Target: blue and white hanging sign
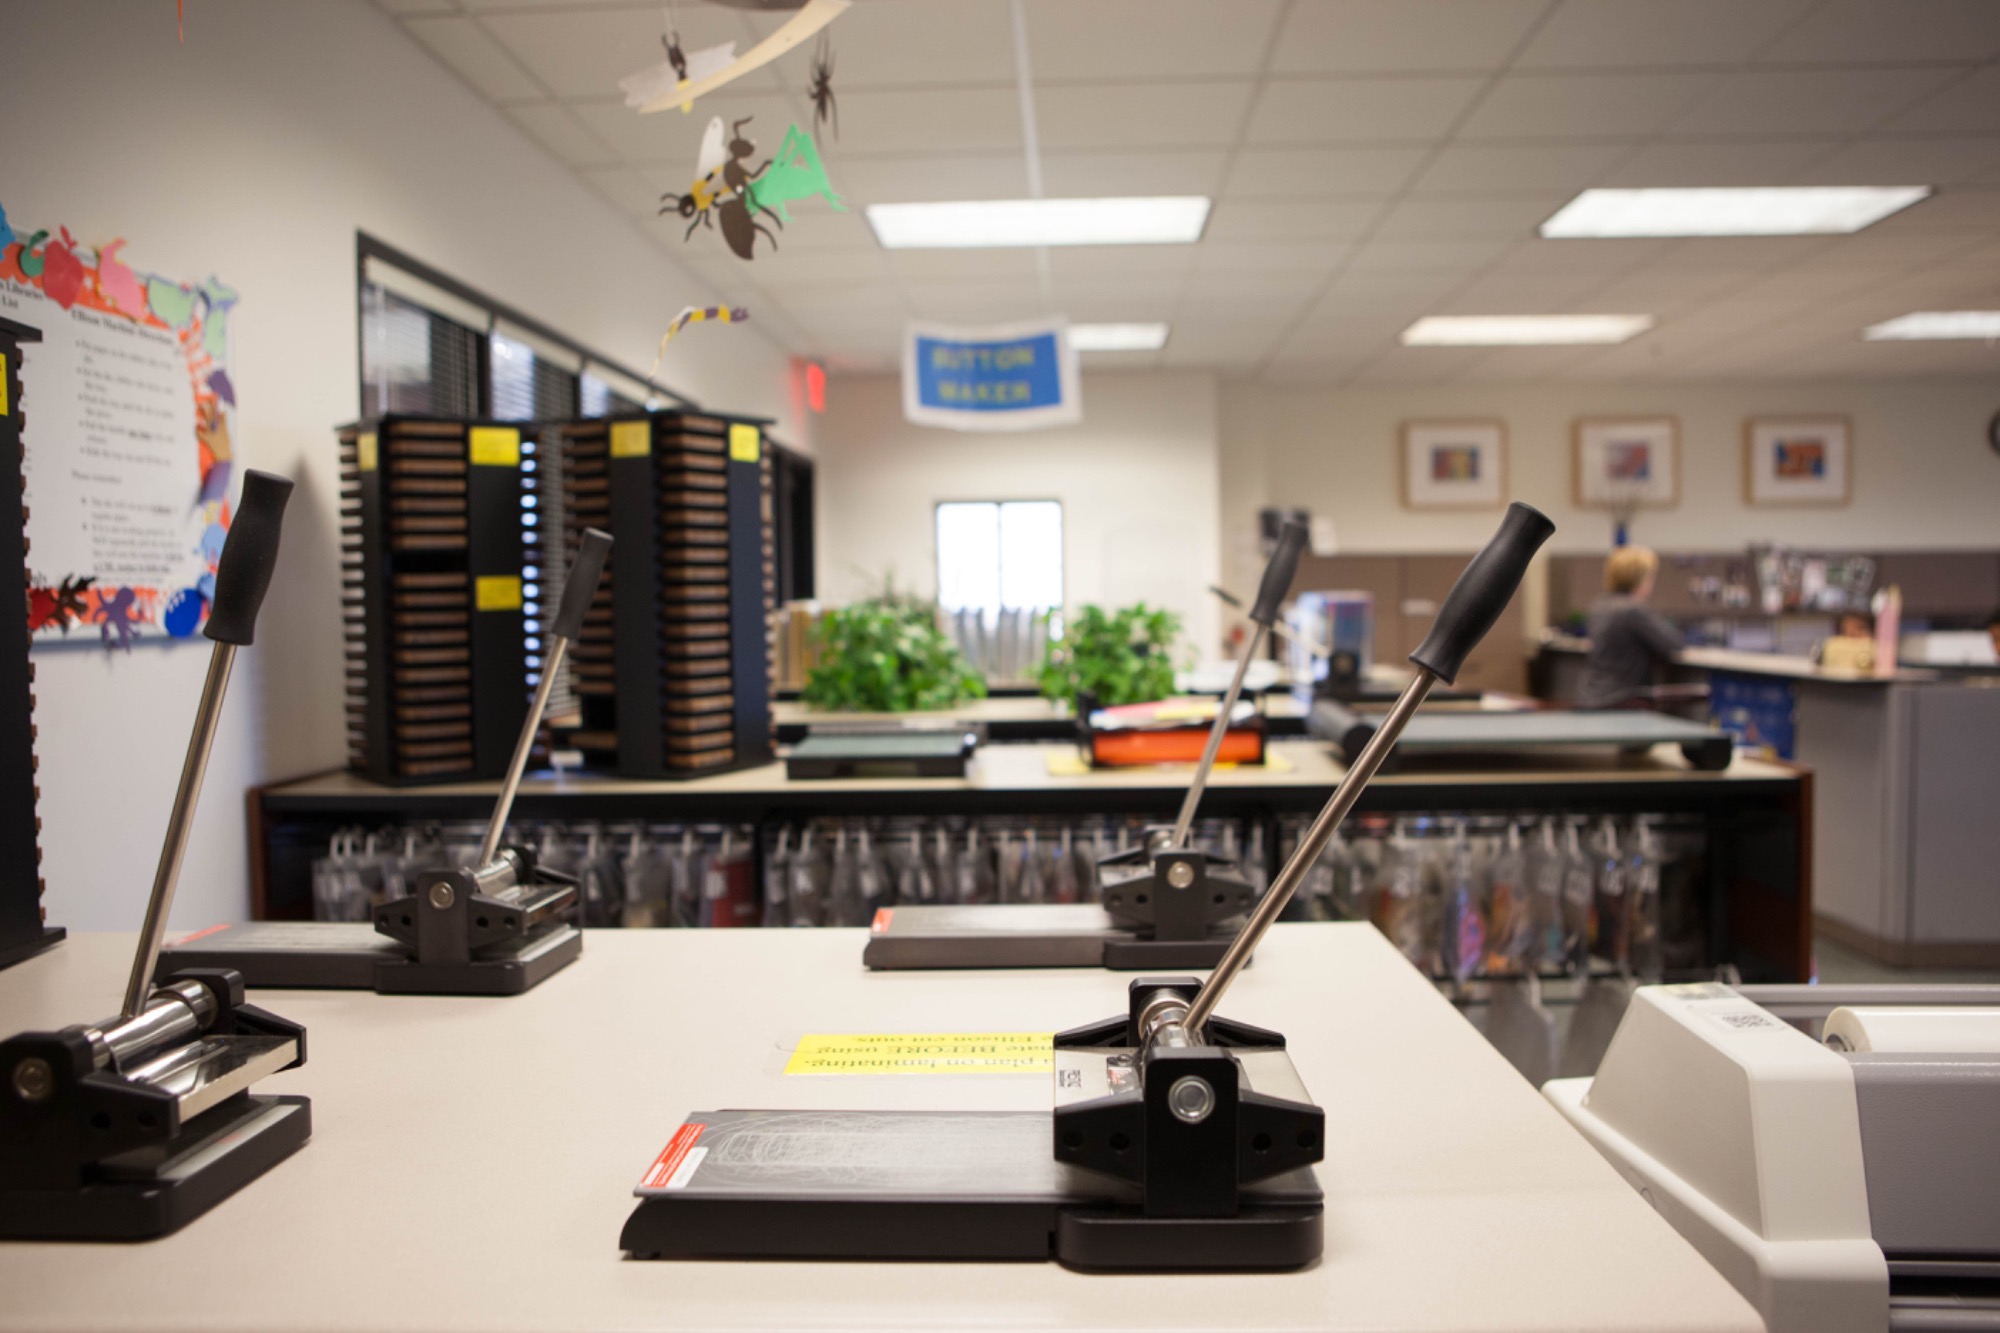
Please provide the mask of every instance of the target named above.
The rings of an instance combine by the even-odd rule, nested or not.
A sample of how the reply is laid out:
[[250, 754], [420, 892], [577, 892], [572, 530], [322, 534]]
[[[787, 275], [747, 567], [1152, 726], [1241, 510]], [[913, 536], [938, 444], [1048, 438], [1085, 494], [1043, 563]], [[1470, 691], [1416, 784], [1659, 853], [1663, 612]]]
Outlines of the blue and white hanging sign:
[[1014, 431], [1077, 423], [1082, 417], [1076, 354], [1069, 344], [1066, 319], [1058, 319], [983, 328], [910, 325], [906, 333], [903, 366], [904, 415], [912, 423], [966, 431]]

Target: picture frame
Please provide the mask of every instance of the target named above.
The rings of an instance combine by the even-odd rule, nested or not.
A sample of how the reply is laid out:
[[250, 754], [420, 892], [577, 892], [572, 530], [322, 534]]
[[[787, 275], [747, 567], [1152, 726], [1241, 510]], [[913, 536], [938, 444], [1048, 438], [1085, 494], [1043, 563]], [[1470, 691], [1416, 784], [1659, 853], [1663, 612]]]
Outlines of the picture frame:
[[1402, 500], [1406, 509], [1498, 508], [1507, 502], [1505, 423], [1497, 419], [1411, 420], [1402, 425]]
[[1679, 502], [1679, 421], [1670, 415], [1621, 418], [1580, 418], [1573, 424], [1573, 471], [1574, 499], [1576, 506], [1627, 512], [1637, 508], [1672, 508]]
[[1845, 416], [1800, 415], [1749, 418], [1744, 427], [1745, 499], [1750, 506], [1845, 506], [1851, 501], [1853, 449], [1851, 420]]

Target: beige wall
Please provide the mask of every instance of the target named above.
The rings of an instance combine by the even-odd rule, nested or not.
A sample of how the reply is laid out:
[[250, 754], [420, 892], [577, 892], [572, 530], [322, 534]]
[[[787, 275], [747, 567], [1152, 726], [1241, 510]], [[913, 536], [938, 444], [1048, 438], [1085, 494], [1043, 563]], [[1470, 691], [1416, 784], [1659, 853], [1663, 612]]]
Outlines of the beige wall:
[[[241, 657], [174, 917], [180, 926], [241, 917], [247, 909], [244, 787], [343, 763], [333, 426], [357, 413], [355, 232], [362, 229], [642, 371], [666, 320], [681, 307], [714, 299], [709, 289], [418, 49], [372, 4], [218, 2], [188, 7], [186, 44], [175, 43], [172, 5], [127, 3], [8, 5], [0, 58], [0, 199], [15, 227], [69, 225], [86, 246], [124, 234], [133, 266], [198, 280], [214, 274], [240, 290], [232, 372], [241, 400], [235, 440], [245, 463], [298, 477], [281, 562], [255, 646]], [[136, 929], [207, 655], [184, 645], [109, 656], [93, 649], [38, 651], [41, 809], [51, 921], [76, 927]], [[752, 326], [678, 340], [662, 379], [715, 407], [779, 416], [782, 439], [811, 447], [790, 397], [788, 357]]]
[[823, 599], [841, 603], [866, 594], [892, 569], [899, 585], [936, 594], [933, 506], [941, 500], [1056, 499], [1064, 504], [1066, 601], [1120, 605], [1142, 599], [1181, 613], [1190, 644], [1212, 654], [1218, 620], [1206, 588], [1218, 566], [1216, 383], [1208, 374], [1086, 373], [1083, 379], [1084, 422], [1078, 426], [1015, 434], [969, 434], [911, 425], [903, 420], [899, 381], [891, 376], [839, 376], [830, 382], [827, 415], [817, 424], [819, 593]]
[[[1276, 389], [1227, 382], [1221, 390], [1221, 518], [1225, 574], [1240, 583], [1258, 565], [1253, 543], [1254, 513], [1266, 503], [1298, 504], [1335, 520], [1341, 551], [1472, 550], [1492, 532], [1497, 512], [1412, 512], [1399, 502], [1399, 423], [1414, 418], [1498, 417], [1507, 423], [1509, 496], [1542, 507], [1558, 524], [1550, 551], [1602, 550], [1611, 536], [1608, 517], [1572, 506], [1571, 425], [1580, 415], [1677, 415], [1681, 428], [1681, 501], [1674, 509], [1641, 512], [1634, 525], [1635, 540], [1663, 548], [1730, 550], [1757, 540], [1841, 548], [2000, 547], [2000, 460], [1985, 442], [1986, 423], [2000, 407], [2000, 376], [1980, 379], [1664, 385], [1641, 387], [1558, 384], [1351, 390]], [[1794, 413], [1839, 414], [1852, 417], [1854, 434], [1853, 502], [1829, 509], [1752, 508], [1743, 501], [1743, 422], [1748, 416]]]

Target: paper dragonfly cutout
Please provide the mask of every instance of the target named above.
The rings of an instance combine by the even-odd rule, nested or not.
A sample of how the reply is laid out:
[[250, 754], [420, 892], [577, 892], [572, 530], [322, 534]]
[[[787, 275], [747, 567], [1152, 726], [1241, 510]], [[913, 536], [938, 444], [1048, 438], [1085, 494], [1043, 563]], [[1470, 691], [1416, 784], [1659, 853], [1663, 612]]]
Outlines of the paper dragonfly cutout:
[[691, 221], [683, 240], [690, 239], [698, 227], [718, 224], [731, 251], [744, 260], [754, 259], [756, 238], [761, 235], [776, 249], [776, 237], [753, 216], [764, 212], [781, 227], [791, 220], [787, 205], [813, 196], [824, 197], [835, 210], [846, 211], [829, 180], [811, 135], [794, 124], [789, 128], [777, 154], [753, 169], [748, 165], [757, 148], [754, 140], [743, 137], [742, 129], [753, 117], [737, 120], [726, 138], [721, 117], [714, 117], [706, 129], [696, 165], [696, 178], [687, 193], [662, 195], [661, 215], [673, 210]]
[[626, 93], [625, 104], [644, 114], [679, 106], [685, 112], [696, 99], [766, 65], [822, 30], [850, 6], [852, 0], [810, 0], [778, 29], [739, 58], [734, 55], [734, 43], [701, 49], [676, 60], [679, 49], [677, 34], [668, 44], [669, 60], [620, 81], [620, 87]]
[[647, 376], [649, 382], [656, 375], [669, 342], [688, 324], [712, 321], [726, 324], [746, 322], [749, 318], [747, 310], [741, 307], [715, 306], [706, 308], [688, 307], [682, 310], [669, 325], [658, 345], [655, 357]]

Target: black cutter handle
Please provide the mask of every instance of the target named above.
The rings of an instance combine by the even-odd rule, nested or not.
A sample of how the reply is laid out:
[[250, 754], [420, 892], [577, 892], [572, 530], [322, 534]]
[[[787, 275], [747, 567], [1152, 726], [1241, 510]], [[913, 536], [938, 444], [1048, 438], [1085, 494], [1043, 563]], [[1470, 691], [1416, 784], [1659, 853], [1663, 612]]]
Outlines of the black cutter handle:
[[1552, 521], [1533, 507], [1517, 502], [1510, 505], [1495, 536], [1477, 553], [1451, 589], [1426, 638], [1409, 659], [1450, 686], [1467, 656], [1493, 626], [1518, 587], [1533, 556], [1555, 530]]
[[570, 569], [559, 610], [552, 626], [552, 633], [567, 639], [576, 639], [580, 634], [585, 615], [597, 592], [604, 566], [614, 539], [602, 530], [591, 528], [585, 531]]
[[213, 597], [205, 629], [208, 639], [244, 647], [253, 644], [255, 625], [274, 570], [280, 544], [283, 515], [295, 484], [289, 479], [257, 470], [246, 471], [239, 500], [215, 572]]
[[1282, 527], [1249, 615], [1253, 622], [1268, 628], [1278, 616], [1279, 606], [1291, 586], [1307, 537], [1307, 529], [1295, 521], [1287, 520]]

